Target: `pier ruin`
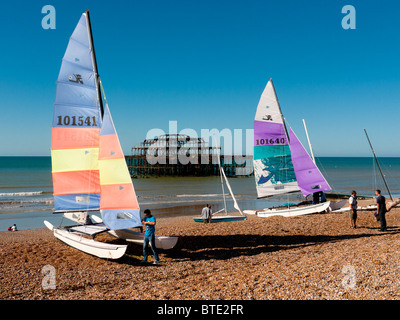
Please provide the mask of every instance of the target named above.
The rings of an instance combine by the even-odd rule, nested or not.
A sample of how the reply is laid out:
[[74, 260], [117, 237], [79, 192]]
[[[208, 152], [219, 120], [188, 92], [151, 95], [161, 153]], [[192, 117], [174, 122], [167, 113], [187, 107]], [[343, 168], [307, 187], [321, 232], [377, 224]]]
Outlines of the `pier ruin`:
[[166, 134], [152, 139], [147, 139], [141, 142], [139, 146], [132, 147], [130, 156], [125, 156], [131, 177], [156, 176], [204, 176], [219, 175], [218, 156], [222, 167], [227, 176], [247, 176], [252, 175], [253, 171], [252, 164], [252, 157], [243, 155], [220, 155], [220, 147], [210, 146], [205, 142], [203, 138], [194, 138], [187, 135], [179, 134]]

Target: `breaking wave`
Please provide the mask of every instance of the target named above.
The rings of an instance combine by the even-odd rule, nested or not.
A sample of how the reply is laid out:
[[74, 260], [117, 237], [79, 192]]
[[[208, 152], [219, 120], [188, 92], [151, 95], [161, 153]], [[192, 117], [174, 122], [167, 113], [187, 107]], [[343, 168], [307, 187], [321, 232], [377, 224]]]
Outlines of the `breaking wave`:
[[36, 196], [41, 195], [45, 192], [41, 191], [35, 191], [31, 192], [24, 192], [6, 193], [0, 193], [0, 197], [19, 197]]

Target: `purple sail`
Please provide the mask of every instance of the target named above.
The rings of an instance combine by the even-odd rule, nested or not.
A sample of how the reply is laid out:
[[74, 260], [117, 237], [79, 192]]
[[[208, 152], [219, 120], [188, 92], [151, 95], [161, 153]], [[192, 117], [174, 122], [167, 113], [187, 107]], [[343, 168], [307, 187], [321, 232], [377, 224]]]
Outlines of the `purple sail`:
[[279, 123], [267, 122], [255, 120], [254, 123], [254, 146], [277, 145], [287, 145], [287, 140], [285, 130], [283, 124]]
[[290, 130], [290, 140], [289, 144], [291, 152], [292, 160], [293, 165], [298, 185], [303, 195], [306, 196], [313, 193], [321, 191], [327, 191], [331, 190], [331, 188], [325, 179], [316, 165], [312, 160], [303, 146], [291, 128]]

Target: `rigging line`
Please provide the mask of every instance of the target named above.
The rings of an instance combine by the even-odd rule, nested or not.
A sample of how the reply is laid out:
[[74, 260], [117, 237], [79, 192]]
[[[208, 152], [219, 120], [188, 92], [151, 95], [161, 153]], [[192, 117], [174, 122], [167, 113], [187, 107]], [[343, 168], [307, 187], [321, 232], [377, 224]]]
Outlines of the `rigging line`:
[[[320, 157], [315, 157], [317, 163], [318, 161], [318, 167], [322, 173], [324, 177], [329, 177], [329, 175], [325, 169], [325, 168], [322, 162], [319, 158]], [[329, 185], [334, 193], [334, 194], [339, 201], [340, 198], [339, 193], [337, 189], [329, 182]], [[327, 180], [329, 180], [328, 178]]]
[[[289, 135], [285, 124], [285, 120], [288, 124], [288, 125], [290, 129], [290, 124], [283, 115], [282, 116], [284, 131], [287, 137], [288, 147], [289, 145]], [[288, 159], [287, 159], [288, 157], [285, 152], [285, 156], [283, 157], [282, 157], [280, 165], [282, 167], [287, 167]], [[287, 208], [290, 209], [290, 198], [289, 193], [286, 193], [286, 200]], [[286, 168], [285, 173], [285, 181], [288, 181], [288, 171]], [[282, 154], [286, 146], [283, 145], [279, 146], [281, 147], [282, 152]], [[280, 107], [279, 105], [279, 109], [280, 111]]]
[[100, 88], [99, 83], [99, 76], [96, 57], [92, 32], [90, 16], [89, 11], [87, 8], [85, 12], [86, 15], [87, 29], [89, 37], [89, 41], [91, 52], [91, 56], [93, 65], [93, 69], [95, 76], [96, 90], [97, 92], [99, 105], [101, 114], [101, 118], [102, 118], [104, 113], [103, 102], [101, 96]]
[[385, 176], [390, 183], [391, 181], [391, 185], [395, 184], [397, 183], [397, 179], [396, 175], [392, 174], [394, 173], [392, 164], [388, 163], [388, 165], [384, 162], [382, 163], [381, 163], [383, 170], [385, 170], [386, 173]]
[[[370, 159], [372, 160], [373, 172], [372, 180], [373, 184], [373, 190], [375, 190], [377, 189], [377, 170], [376, 165], [374, 159], [375, 158]], [[372, 190], [372, 195], [373, 193], [373, 192]]]
[[382, 177], [384, 183], [391, 199], [393, 202], [393, 199], [385, 178], [382, 171], [377, 158], [374, 150], [368, 136], [366, 129], [364, 127], [364, 131], [365, 133], [370, 146], [375, 159], [377, 165]]
[[[312, 149], [310, 141], [307, 130], [306, 128], [304, 118], [303, 120], [304, 125], [306, 133], [306, 134], [309, 144], [310, 153], [308, 153], [307, 149], [306, 151], [308, 155], [317, 167], [317, 168], [323, 175], [325, 177], [329, 176], [326, 171], [319, 157], [314, 157], [313, 149]], [[334, 192], [338, 200], [339, 199], [340, 199], [338, 191], [329, 183], [328, 183]], [[291, 127], [289, 122], [286, 118], [285, 120], [288, 124], [289, 127]], [[318, 166], [316, 163], [318, 160]], [[306, 199], [308, 197], [307, 195]], [[322, 168], [322, 173], [321, 171]], [[310, 154], [311, 152], [311, 156]]]

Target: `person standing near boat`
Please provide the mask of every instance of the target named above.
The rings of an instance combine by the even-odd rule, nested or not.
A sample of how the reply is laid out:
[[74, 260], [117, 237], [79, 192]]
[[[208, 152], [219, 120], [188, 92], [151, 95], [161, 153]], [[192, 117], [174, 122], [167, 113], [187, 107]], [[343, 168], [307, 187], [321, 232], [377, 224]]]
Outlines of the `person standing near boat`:
[[202, 209], [201, 218], [202, 218], [204, 223], [210, 223], [211, 219], [211, 210], [208, 204], [206, 204], [206, 206]]
[[385, 215], [387, 211], [386, 206], [386, 199], [385, 197], [381, 195], [381, 191], [378, 188], [375, 192], [377, 197], [376, 199], [377, 207], [377, 215], [381, 224], [380, 232], [381, 231], [386, 231], [387, 228]]
[[146, 209], [144, 212], [145, 217], [142, 220], [142, 224], [146, 226], [145, 235], [144, 234], [143, 253], [143, 263], [147, 263], [148, 251], [148, 244], [150, 243], [153, 252], [154, 258], [155, 259], [154, 264], [157, 264], [159, 261], [159, 259], [155, 243], [155, 232], [156, 218], [152, 215], [150, 210]]
[[213, 214], [212, 207], [211, 205], [208, 205], [209, 209], [209, 221], [207, 222], [211, 223], [212, 215]]
[[349, 199], [350, 209], [350, 222], [351, 228], [355, 229], [356, 228], [357, 212], [357, 194], [355, 190], [354, 191], [353, 189], [352, 194]]

